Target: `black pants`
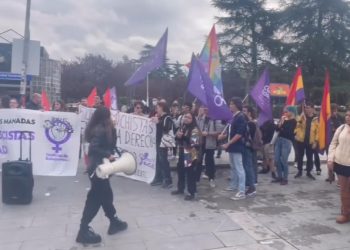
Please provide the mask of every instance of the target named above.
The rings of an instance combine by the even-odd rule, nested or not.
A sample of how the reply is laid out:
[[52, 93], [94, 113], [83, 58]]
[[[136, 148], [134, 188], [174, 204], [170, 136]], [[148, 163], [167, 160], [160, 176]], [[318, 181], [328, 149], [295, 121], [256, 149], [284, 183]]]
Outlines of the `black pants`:
[[214, 158], [215, 149], [206, 149], [204, 150], [205, 168], [205, 174], [208, 176], [209, 180], [214, 180], [215, 178], [216, 168]]
[[222, 151], [222, 149], [220, 145], [217, 150], [217, 157], [221, 157]]
[[293, 143], [294, 154], [295, 152], [294, 162], [297, 163], [298, 161], [298, 148], [297, 143], [295, 140]]
[[188, 167], [185, 167], [184, 162], [184, 150], [183, 148], [179, 148], [179, 160], [177, 165], [178, 181], [178, 186], [177, 184], [178, 191], [184, 192], [185, 188], [185, 183], [187, 183], [187, 190], [189, 194], [194, 195], [196, 191], [196, 166], [198, 165], [198, 161], [196, 159], [193, 163], [192, 161], [192, 166]]
[[306, 169], [307, 173], [311, 173], [311, 172], [313, 168], [313, 162], [314, 150], [310, 144], [306, 143], [297, 142], [297, 152], [298, 160], [297, 158], [298, 170], [300, 172], [302, 172], [303, 162], [304, 154], [306, 153], [307, 162], [306, 163]]
[[314, 149], [314, 161], [316, 169], [316, 171], [321, 171], [321, 166], [320, 168], [321, 164], [320, 161], [319, 154], [316, 149], [315, 151]]
[[94, 175], [90, 180], [91, 184], [91, 188], [87, 195], [87, 197], [81, 221], [81, 228], [86, 228], [97, 214], [101, 206], [103, 209], [107, 218], [113, 219], [116, 213], [116, 210], [113, 204], [113, 193], [110, 184], [109, 179], [101, 179]]
[[168, 148], [165, 148], [157, 147], [156, 164], [156, 171], [154, 180], [158, 182], [171, 183], [172, 183], [172, 181], [170, 169], [170, 165], [168, 159]]

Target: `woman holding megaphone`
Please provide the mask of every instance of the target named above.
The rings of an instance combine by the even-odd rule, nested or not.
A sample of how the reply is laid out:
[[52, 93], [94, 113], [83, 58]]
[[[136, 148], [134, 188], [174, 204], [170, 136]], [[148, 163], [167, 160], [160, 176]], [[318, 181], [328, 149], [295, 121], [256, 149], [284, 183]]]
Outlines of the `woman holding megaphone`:
[[93, 114], [89, 122], [85, 131], [85, 138], [89, 145], [88, 153], [89, 161], [87, 170], [91, 184], [90, 192], [88, 192], [86, 201], [81, 220], [80, 229], [77, 236], [76, 241], [85, 244], [95, 244], [101, 242], [101, 236], [94, 232], [89, 225], [98, 212], [101, 206], [102, 206], [106, 216], [110, 221], [110, 225], [107, 234], [112, 235], [127, 228], [127, 223], [120, 220], [116, 215], [116, 210], [113, 204], [113, 194], [108, 177], [105, 179], [98, 178], [95, 172], [96, 168], [102, 163], [104, 158], [108, 158], [110, 161], [114, 161], [114, 151], [116, 144], [116, 132], [112, 122], [110, 110], [104, 107], [99, 107]]

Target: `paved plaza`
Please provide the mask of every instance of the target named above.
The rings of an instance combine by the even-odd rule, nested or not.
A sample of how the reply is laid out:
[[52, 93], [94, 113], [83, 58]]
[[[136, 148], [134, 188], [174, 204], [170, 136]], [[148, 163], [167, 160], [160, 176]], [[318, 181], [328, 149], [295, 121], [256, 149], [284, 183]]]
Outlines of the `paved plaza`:
[[[116, 176], [111, 179], [118, 215], [129, 224], [128, 230], [113, 236], [107, 236], [108, 221], [101, 211], [92, 223], [94, 230], [103, 236], [103, 244], [86, 247], [74, 243], [87, 191], [90, 183], [81, 166], [76, 177], [35, 177], [34, 199], [31, 205], [21, 206], [0, 205], [0, 250], [66, 250], [93, 249], [110, 250], [114, 249], [127, 250], [156, 250], [177, 249], [181, 250], [212, 249], [272, 250], [315, 249], [319, 250], [342, 249], [350, 249], [350, 224], [342, 225], [335, 224], [335, 218], [339, 211], [339, 197], [336, 185], [325, 182], [326, 166], [323, 166], [322, 176], [318, 176], [315, 182], [304, 177], [297, 180], [291, 178], [288, 187], [270, 183], [270, 175], [259, 175], [258, 193], [256, 197], [238, 201], [229, 200], [233, 193], [223, 191], [227, 184], [229, 169], [222, 168], [217, 171], [217, 188], [210, 188], [207, 180], [202, 180], [198, 188], [199, 193], [195, 201], [184, 201], [182, 197], [170, 196], [171, 191]], [[297, 171], [291, 166], [291, 176]], [[173, 171], [174, 179], [176, 175]]]

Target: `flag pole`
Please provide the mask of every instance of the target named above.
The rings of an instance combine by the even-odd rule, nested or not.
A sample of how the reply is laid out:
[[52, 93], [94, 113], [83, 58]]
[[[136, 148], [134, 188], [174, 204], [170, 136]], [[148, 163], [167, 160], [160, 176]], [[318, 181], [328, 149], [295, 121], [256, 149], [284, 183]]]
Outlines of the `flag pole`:
[[247, 98], [248, 98], [249, 94], [247, 94], [242, 101], [243, 104]]
[[146, 82], [146, 98], [147, 106], [149, 107], [150, 106], [149, 99], [149, 73], [147, 73]]

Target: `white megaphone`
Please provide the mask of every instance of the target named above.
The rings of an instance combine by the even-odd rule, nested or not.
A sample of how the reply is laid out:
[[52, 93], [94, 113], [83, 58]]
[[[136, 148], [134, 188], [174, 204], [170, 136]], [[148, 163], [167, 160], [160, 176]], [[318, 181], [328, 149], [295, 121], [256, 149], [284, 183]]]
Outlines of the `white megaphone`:
[[103, 164], [100, 164], [96, 169], [96, 174], [99, 178], [106, 179], [112, 174], [117, 173], [121, 173], [121, 172], [127, 175], [133, 175], [136, 171], [137, 166], [137, 162], [135, 156], [132, 154], [128, 152], [123, 152], [120, 158], [119, 158], [112, 162], [105, 158], [103, 160]]

